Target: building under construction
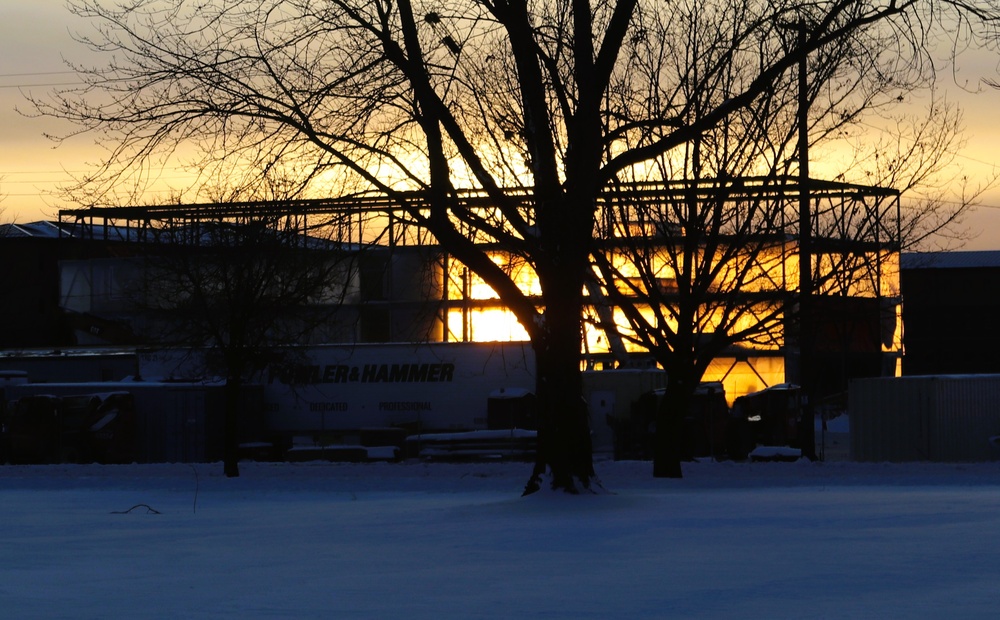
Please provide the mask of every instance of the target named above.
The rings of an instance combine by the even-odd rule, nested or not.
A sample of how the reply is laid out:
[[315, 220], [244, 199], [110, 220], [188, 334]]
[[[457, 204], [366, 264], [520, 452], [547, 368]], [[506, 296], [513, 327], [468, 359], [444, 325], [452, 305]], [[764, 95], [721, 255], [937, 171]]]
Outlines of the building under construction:
[[[303, 243], [319, 243], [333, 254], [355, 257], [337, 284], [337, 328], [323, 331], [324, 342], [462, 342], [523, 340], [526, 335], [492, 289], [448, 253], [410, 214], [425, 207], [423, 194], [415, 192], [393, 196], [357, 195], [326, 199], [123, 207], [96, 207], [59, 211], [60, 235], [131, 248], [106, 257], [63, 261], [60, 266], [61, 307], [75, 318], [79, 343], [143, 342], [141, 311], [126, 304], [124, 265], [139, 255], [174, 247], [193, 248], [205, 243], [206, 232], [222, 223], [238, 225], [264, 221], [270, 229], [292, 234]], [[845, 390], [849, 377], [895, 375], [902, 355], [899, 282], [899, 196], [895, 190], [814, 180], [804, 189], [798, 179], [781, 177], [631, 185], [616, 188], [601, 199], [595, 233], [601, 251], [612, 257], [624, 254], [626, 245], [645, 235], [664, 251], [689, 241], [690, 228], [671, 219], [673, 213], [720, 209], [732, 214], [732, 221], [754, 217], [754, 240], [716, 227], [716, 245], [755, 244], [754, 265], [754, 289], [727, 293], [781, 300], [788, 308], [809, 301], [817, 335], [809, 347], [820, 386], [817, 393], [830, 398]], [[729, 399], [783, 382], [800, 382], [803, 350], [796, 320], [789, 318], [765, 338], [737, 344], [710, 366], [704, 380], [724, 382]], [[599, 289], [588, 289], [590, 302], [581, 363], [589, 369], [650, 366], [650, 355], [609, 325], [620, 324], [617, 311]], [[527, 292], [538, 286], [527, 261], [486, 240], [485, 247]], [[675, 275], [666, 257], [657, 274], [658, 296], [642, 303], [669, 303]], [[456, 194], [455, 205], [489, 214], [492, 207], [483, 192], [469, 191]], [[530, 213], [531, 193], [511, 190], [507, 195]], [[809, 278], [799, 276], [808, 264]], [[627, 265], [619, 273], [628, 280]]]

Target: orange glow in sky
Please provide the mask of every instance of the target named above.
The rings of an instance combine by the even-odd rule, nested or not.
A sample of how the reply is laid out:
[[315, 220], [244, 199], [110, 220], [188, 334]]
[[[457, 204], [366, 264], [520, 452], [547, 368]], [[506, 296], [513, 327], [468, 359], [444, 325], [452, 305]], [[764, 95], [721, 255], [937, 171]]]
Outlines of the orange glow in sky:
[[[100, 160], [103, 151], [95, 147], [93, 136], [77, 136], [57, 146], [45, 137], [45, 133], [68, 134], [73, 128], [47, 119], [29, 118], [15, 111], [15, 106], [30, 113], [23, 92], [41, 95], [58, 86], [72, 85], [76, 79], [63, 62], [64, 57], [86, 64], [89, 52], [72, 40], [71, 32], [84, 30], [88, 24], [68, 13], [63, 0], [34, 0], [27, 2], [3, 1], [0, 5], [0, 106], [0, 211], [0, 221], [26, 222], [54, 218], [58, 209], [80, 206], [59, 200], [57, 189], [88, 170], [90, 165]], [[989, 51], [972, 51], [963, 56], [954, 78], [950, 71], [940, 77], [938, 88], [946, 92], [948, 100], [959, 104], [964, 111], [967, 144], [957, 162], [960, 174], [968, 177], [973, 184], [996, 174], [1000, 160], [996, 146], [1000, 141], [1000, 125], [995, 118], [1000, 92], [982, 87], [982, 79], [998, 79], [997, 57]], [[1000, 190], [999, 186], [983, 195], [981, 207], [967, 218], [966, 225], [980, 234], [961, 249], [1000, 249]], [[179, 170], [166, 170], [162, 175], [161, 189], [148, 197], [150, 202], [167, 199], [172, 187], [184, 187], [191, 175]], [[929, 100], [929, 94], [914, 93], [912, 104], [917, 106]], [[825, 172], [818, 161], [813, 167], [817, 177]]]

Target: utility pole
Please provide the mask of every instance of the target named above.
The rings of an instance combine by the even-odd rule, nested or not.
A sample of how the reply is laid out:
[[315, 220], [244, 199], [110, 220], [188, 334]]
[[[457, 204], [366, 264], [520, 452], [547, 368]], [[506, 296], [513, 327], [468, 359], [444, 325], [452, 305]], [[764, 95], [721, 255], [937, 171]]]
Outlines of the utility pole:
[[[800, 302], [807, 302], [813, 291], [811, 251], [812, 231], [809, 183], [809, 125], [808, 114], [809, 104], [807, 55], [803, 53], [798, 66], [798, 143], [797, 147], [799, 163], [799, 254], [800, 278]], [[798, 33], [798, 42], [800, 49], [804, 49], [807, 35], [805, 22], [801, 21], [797, 23]]]
[[799, 372], [803, 401], [803, 410], [799, 432], [802, 454], [812, 460], [816, 459], [815, 452], [814, 406], [816, 374], [814, 366], [815, 328], [815, 319], [813, 315], [812, 232], [809, 165], [809, 128], [808, 55], [805, 51], [807, 36], [806, 21], [800, 20], [796, 25], [798, 32], [798, 45], [802, 55], [798, 67], [798, 142], [797, 146], [799, 165], [799, 364]]

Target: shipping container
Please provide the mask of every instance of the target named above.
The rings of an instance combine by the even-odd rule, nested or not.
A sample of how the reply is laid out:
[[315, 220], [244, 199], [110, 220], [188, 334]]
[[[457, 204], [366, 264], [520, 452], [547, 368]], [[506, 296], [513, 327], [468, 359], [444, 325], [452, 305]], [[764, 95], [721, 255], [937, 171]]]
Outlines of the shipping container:
[[1000, 435], [1000, 375], [936, 375], [910, 377], [857, 379], [851, 382], [849, 389], [849, 407], [851, 447], [851, 459], [859, 461], [882, 462], [928, 461], [941, 462], [972, 462], [993, 460], [997, 458], [994, 438]]
[[[170, 383], [135, 381], [96, 383], [30, 383], [7, 388], [8, 411], [4, 419], [4, 444], [7, 457], [14, 462], [213, 462], [223, 458], [224, 386], [218, 383]], [[267, 437], [263, 416], [263, 389], [259, 386], [244, 386], [239, 422], [239, 443], [256, 443]]]
[[73, 383], [118, 381], [137, 373], [137, 357], [134, 349], [100, 348], [79, 348], [77, 349], [59, 349], [0, 351], [0, 374], [12, 372], [25, 376], [28, 383]]

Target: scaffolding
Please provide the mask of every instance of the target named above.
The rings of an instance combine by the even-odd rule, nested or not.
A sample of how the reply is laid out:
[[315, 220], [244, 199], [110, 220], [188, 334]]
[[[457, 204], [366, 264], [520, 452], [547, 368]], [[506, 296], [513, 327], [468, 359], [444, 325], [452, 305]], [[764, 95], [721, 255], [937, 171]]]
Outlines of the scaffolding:
[[[417, 252], [422, 260], [431, 260], [441, 280], [433, 286], [437, 298], [425, 299], [443, 326], [444, 340], [476, 340], [470, 317], [476, 311], [504, 308], [499, 298], [473, 294], [475, 274], [449, 255], [420, 221], [433, 209], [428, 192], [404, 191], [391, 194], [363, 193], [332, 198], [169, 205], [93, 207], [59, 210], [60, 229], [82, 238], [136, 242], [185, 239], [196, 244], [200, 228], [214, 222], [242, 223], [266, 219], [272, 227], [305, 236], [322, 229], [324, 238], [344, 248], [374, 247], [392, 260], [393, 252]], [[760, 224], [761, 233], [783, 244], [798, 244], [802, 199], [810, 204], [808, 252], [816, 258], [812, 270], [835, 268], [861, 256], [874, 258], [873, 279], [862, 296], [876, 298], [879, 305], [897, 311], [899, 286], [883, 283], [884, 260], [897, 261], [900, 248], [900, 193], [893, 189], [789, 176], [774, 176], [649, 183], [617, 184], [609, 187], [598, 199], [594, 234], [597, 246], [612, 252], [620, 241], [614, 229], [631, 210], [637, 214], [652, 205], [686, 204], [696, 208], [715, 202], [737, 210], [745, 204], [765, 205], [769, 220]], [[497, 222], [496, 204], [484, 190], [458, 190], [449, 195], [447, 209], [466, 211]], [[534, 224], [532, 191], [527, 188], [512, 188], [502, 193], [507, 207], [516, 208], [525, 223]], [[681, 243], [687, 233], [683, 227], [659, 226], [655, 242], [663, 244]], [[509, 251], [496, 240], [485, 238], [481, 231], [458, 227], [468, 238], [491, 252]], [[384, 304], [404, 303], [395, 297], [391, 268]], [[449, 315], [461, 313], [461, 327], [449, 333]], [[621, 346], [610, 346], [612, 359], [623, 355]], [[819, 291], [817, 295], [848, 295], [848, 291]], [[590, 302], [600, 306], [598, 293], [590, 288]], [[720, 241], [738, 243], [738, 238]]]
[[[388, 245], [430, 245], [436, 243], [431, 234], [407, 214], [430, 211], [429, 193], [422, 191], [402, 191], [391, 194], [364, 193], [332, 198], [161, 205], [90, 207], [59, 210], [59, 225], [72, 225], [77, 235], [97, 239], [132, 241], [148, 239], [144, 231], [164, 229], [191, 228], [206, 222], [243, 222], [265, 217], [273, 219], [276, 225], [305, 234], [319, 226], [339, 225], [338, 240], [344, 243], [363, 243], [365, 226], [375, 216], [383, 216], [386, 228], [394, 232], [380, 239]], [[635, 205], [693, 200], [699, 202], [718, 200], [721, 194], [729, 202], [749, 201], [788, 204], [788, 219], [779, 225], [784, 229], [797, 229], [792, 220], [799, 216], [794, 212], [804, 192], [813, 205], [812, 220], [819, 248], [858, 247], [858, 243], [899, 248], [899, 192], [894, 189], [814, 179], [809, 180], [806, 187], [795, 176], [738, 178], [734, 179], [617, 184], [598, 197], [598, 213], [606, 214], [613, 205], [629, 202]], [[471, 211], [491, 211], [496, 208], [488, 194], [481, 190], [457, 190], [449, 198], [449, 208]], [[531, 223], [532, 194], [530, 188], [504, 189], [504, 196], [522, 211], [527, 222]], [[607, 239], [611, 236], [608, 220], [601, 216], [596, 223], [598, 237]]]

